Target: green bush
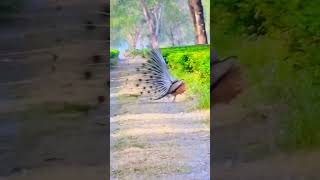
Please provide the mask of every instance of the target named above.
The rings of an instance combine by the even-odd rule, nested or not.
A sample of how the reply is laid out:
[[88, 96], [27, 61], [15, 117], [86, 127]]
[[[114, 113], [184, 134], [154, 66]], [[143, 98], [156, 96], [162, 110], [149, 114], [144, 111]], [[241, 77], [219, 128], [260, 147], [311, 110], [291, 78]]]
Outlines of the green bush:
[[120, 52], [118, 50], [114, 49], [110, 49], [110, 59], [117, 58], [118, 58]]
[[120, 52], [118, 50], [114, 49], [110, 49], [110, 62], [111, 68], [118, 63], [118, 57]]

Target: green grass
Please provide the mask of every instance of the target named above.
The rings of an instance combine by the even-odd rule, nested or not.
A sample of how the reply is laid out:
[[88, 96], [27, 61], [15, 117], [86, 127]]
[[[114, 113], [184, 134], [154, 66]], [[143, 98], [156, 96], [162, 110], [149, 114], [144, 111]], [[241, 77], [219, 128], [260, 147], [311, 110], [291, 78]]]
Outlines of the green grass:
[[171, 72], [176, 78], [181, 79], [186, 82], [188, 89], [187, 93], [192, 96], [196, 96], [198, 100], [198, 108], [205, 109], [210, 107], [210, 45], [195, 45], [193, 46], [187, 46], [166, 48], [162, 48], [161, 50]]
[[312, 148], [316, 147], [320, 147], [320, 111], [318, 110], [320, 106], [320, 55], [319, 48], [320, 38], [319, 13], [320, 3], [314, 1], [310, 2], [296, 1], [286, 1], [286, 6], [276, 0], [262, 1], [254, 0], [250, 1], [246, 0], [238, 1], [229, 0], [227, 1], [217, 1], [215, 8], [216, 16], [211, 20], [215, 28], [213, 36], [214, 38], [214, 46], [218, 55], [222, 57], [232, 55], [238, 56], [240, 62], [243, 66], [244, 76], [249, 81], [249, 85], [246, 90], [250, 92], [250, 99], [246, 99], [253, 107], [257, 104], [281, 104], [287, 106], [288, 112], [283, 117], [281, 123], [283, 133], [279, 134], [280, 144], [286, 149]]

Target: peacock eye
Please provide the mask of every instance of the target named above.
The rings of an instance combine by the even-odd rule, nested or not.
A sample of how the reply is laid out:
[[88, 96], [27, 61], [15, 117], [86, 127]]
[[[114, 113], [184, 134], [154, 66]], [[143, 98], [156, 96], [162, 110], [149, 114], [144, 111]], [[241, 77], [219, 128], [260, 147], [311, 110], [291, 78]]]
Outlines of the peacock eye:
[[139, 79], [139, 81], [142, 81], [142, 79]]
[[136, 84], [136, 87], [139, 87], [139, 84]]
[[143, 93], [144, 92], [140, 92], [141, 96]]
[[150, 78], [153, 78], [153, 76], [150, 76]]
[[149, 87], [152, 88], [152, 86]]
[[143, 89], [146, 89], [146, 87], [143, 87]]

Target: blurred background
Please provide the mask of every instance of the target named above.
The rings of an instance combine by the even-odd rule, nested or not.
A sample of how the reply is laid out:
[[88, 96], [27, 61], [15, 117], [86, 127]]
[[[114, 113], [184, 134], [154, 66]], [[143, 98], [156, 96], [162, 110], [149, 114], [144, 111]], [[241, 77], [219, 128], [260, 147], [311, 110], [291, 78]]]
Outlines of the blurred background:
[[[215, 128], [215, 148], [216, 158], [215, 163], [217, 179], [238, 179], [235, 177], [243, 177], [243, 179], [256, 179], [260, 177], [268, 177], [272, 179], [284, 179], [288, 178], [297, 179], [319, 179], [319, 173], [313, 169], [319, 161], [320, 129], [320, 124], [318, 120], [320, 116], [318, 109], [320, 101], [319, 72], [320, 52], [319, 54], [320, 26], [319, 11], [320, 5], [319, 1], [284, 0], [215, 0], [212, 12], [211, 26], [213, 34], [212, 46], [219, 58], [233, 55], [237, 57], [237, 72], [230, 75], [227, 82], [220, 86], [214, 93], [220, 91], [228, 92], [227, 89], [238, 89], [237, 97], [226, 103], [218, 104], [214, 107]], [[247, 167], [250, 171], [245, 170]]]
[[106, 13], [108, 6], [105, 1], [72, 0], [68, 1], [34, 0], [0, 0], [0, 177], [12, 179], [103, 179], [107, 173], [106, 169], [107, 159], [106, 151], [107, 147], [106, 116], [108, 109], [106, 105], [107, 93], [107, 70], [106, 66], [107, 52], [107, 25], [108, 20]]
[[[195, 39], [196, 32], [194, 30], [194, 25], [189, 6], [198, 3], [197, 1], [175, 0], [169, 1], [171, 0], [157, 1], [145, 0], [143, 4], [141, 1], [133, 1], [111, 0], [111, 20], [111, 32], [111, 41], [110, 46], [121, 51], [120, 56], [125, 50], [132, 49], [140, 49], [152, 46], [151, 45], [149, 39], [150, 34], [149, 23], [144, 14], [144, 9], [147, 10], [152, 22], [155, 26], [153, 31], [156, 38], [161, 47], [190, 45], [194, 44], [198, 44]], [[209, 44], [210, 42], [210, 0], [202, 0], [203, 11], [204, 15], [204, 32]]]

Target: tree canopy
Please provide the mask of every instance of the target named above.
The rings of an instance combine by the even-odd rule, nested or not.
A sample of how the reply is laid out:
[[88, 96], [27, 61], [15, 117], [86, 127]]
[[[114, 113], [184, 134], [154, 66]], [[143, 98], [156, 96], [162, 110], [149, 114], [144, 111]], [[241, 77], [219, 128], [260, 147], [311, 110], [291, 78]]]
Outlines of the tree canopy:
[[[131, 0], [130, 1], [120, 0], [110, 0], [110, 6], [111, 12], [110, 16], [111, 22], [111, 46], [116, 48], [124, 44], [128, 44], [130, 48], [142, 48], [150, 45], [149, 41], [150, 35], [148, 20], [146, 18], [143, 7], [143, 2], [145, 2], [146, 9], [150, 15], [154, 24], [154, 34], [159, 42], [164, 46], [172, 46], [194, 44], [194, 34], [192, 21], [189, 10], [187, 1], [183, 0], [139, 0], [135, 1]], [[208, 35], [209, 35], [209, 28], [210, 16], [209, 12], [210, 6], [210, 0], [203, 0], [204, 13]]]

